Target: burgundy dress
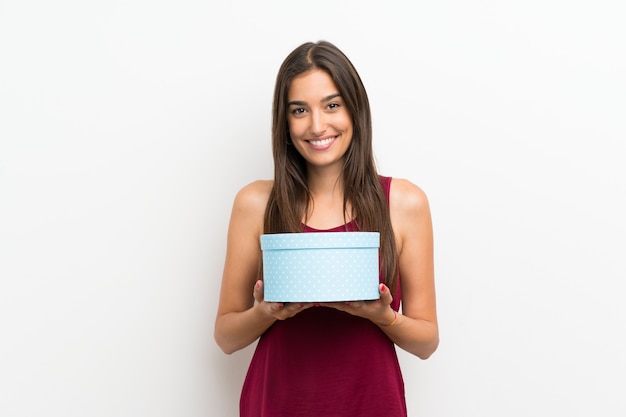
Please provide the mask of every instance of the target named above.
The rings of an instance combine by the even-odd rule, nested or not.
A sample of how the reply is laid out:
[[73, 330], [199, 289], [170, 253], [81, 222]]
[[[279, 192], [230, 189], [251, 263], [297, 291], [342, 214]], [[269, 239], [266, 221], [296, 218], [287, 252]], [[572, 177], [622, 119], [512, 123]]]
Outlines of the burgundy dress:
[[[327, 307], [311, 307], [291, 318], [275, 322], [260, 338], [251, 362], [242, 390], [240, 402], [240, 417], [337, 417], [341, 416], [378, 417], [395, 417], [406, 416], [404, 385], [394, 343], [371, 321]], [[347, 231], [357, 231], [353, 222], [326, 231]], [[401, 296], [398, 283], [392, 307], [398, 311]], [[381, 181], [388, 197], [391, 178], [381, 176]], [[306, 227], [306, 232], [317, 232], [322, 231]]]

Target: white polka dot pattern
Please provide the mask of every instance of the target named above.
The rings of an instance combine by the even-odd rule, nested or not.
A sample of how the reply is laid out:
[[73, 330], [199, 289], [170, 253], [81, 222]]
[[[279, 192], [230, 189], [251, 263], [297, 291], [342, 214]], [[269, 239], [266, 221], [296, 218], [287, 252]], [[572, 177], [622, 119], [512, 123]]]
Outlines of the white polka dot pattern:
[[282, 302], [325, 302], [336, 301], [369, 300], [378, 298], [379, 269], [378, 250], [380, 240], [378, 232], [315, 232], [313, 233], [297, 233], [267, 234], [261, 236], [261, 247], [263, 251], [264, 294], [265, 301]]

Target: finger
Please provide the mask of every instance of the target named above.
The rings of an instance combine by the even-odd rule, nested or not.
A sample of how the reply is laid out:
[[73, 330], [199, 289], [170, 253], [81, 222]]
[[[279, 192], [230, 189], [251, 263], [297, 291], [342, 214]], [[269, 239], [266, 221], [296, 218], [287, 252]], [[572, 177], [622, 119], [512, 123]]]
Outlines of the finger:
[[365, 303], [362, 301], [348, 301], [342, 304], [354, 309], [358, 309], [363, 307]]
[[386, 305], [390, 305], [393, 300], [393, 298], [389, 289], [385, 284], [380, 284], [379, 287], [380, 299], [382, 303]]
[[257, 280], [254, 287], [253, 294], [255, 301], [259, 303], [263, 301], [264, 299], [263, 281], [261, 280]]
[[308, 306], [304, 303], [288, 303], [286, 307], [285, 308], [286, 311], [289, 315], [291, 317], [295, 315], [304, 309]]

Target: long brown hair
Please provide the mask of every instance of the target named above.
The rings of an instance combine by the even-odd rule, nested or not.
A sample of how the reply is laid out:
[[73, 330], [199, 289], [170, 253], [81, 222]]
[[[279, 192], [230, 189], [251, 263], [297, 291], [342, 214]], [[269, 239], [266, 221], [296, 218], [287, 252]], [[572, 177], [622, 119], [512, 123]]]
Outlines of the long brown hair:
[[368, 97], [361, 79], [351, 61], [334, 45], [325, 41], [304, 43], [290, 53], [282, 64], [277, 75], [274, 93], [272, 131], [272, 143], [274, 163], [274, 183], [265, 213], [264, 233], [303, 232], [302, 218], [308, 212], [311, 196], [307, 181], [307, 170], [305, 160], [290, 143], [287, 115], [288, 90], [294, 77], [312, 69], [319, 69], [327, 72], [337, 86], [352, 119], [353, 133], [351, 143], [346, 152], [342, 176], [344, 187], [344, 218], [349, 204], [360, 231], [379, 231], [381, 242], [380, 249], [381, 269], [387, 286], [394, 292], [398, 274], [398, 259], [386, 196], [379, 179], [373, 155], [371, 115]]

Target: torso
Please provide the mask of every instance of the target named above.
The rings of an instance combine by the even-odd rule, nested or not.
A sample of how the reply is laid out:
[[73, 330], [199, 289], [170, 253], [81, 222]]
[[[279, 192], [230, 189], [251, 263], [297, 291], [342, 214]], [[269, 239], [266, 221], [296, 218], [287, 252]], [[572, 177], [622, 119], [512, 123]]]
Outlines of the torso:
[[[276, 322], [263, 334], [256, 347], [241, 394], [240, 411], [242, 417], [263, 417], [292, 416], [305, 417], [357, 415], [364, 417], [382, 416], [397, 417], [406, 416], [403, 381], [393, 342], [374, 324], [368, 320], [329, 307], [311, 307], [291, 318]], [[357, 230], [354, 221], [344, 225], [343, 220], [331, 219], [329, 228], [320, 216], [321, 221], [305, 226], [304, 232]], [[259, 193], [259, 204], [264, 190], [271, 190], [271, 182], [262, 182], [255, 185]], [[397, 310], [401, 301], [401, 294], [391, 305]], [[264, 210], [259, 215], [261, 231]]]
[[303, 223], [313, 228], [320, 230], [329, 229], [340, 226], [353, 220], [349, 203], [344, 214], [343, 201], [343, 195], [338, 192], [323, 196], [313, 196], [313, 203], [310, 212], [302, 220]]

